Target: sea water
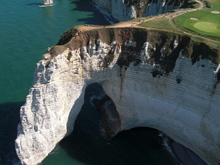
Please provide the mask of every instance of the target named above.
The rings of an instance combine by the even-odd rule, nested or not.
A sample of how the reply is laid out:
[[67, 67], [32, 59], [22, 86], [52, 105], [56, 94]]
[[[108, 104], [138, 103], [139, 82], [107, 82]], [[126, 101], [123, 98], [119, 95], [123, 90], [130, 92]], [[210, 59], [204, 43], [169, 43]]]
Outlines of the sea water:
[[[33, 73], [37, 62], [41, 59], [47, 48], [57, 43], [62, 33], [73, 26], [81, 24], [90, 24], [105, 25], [109, 24], [103, 15], [95, 8], [91, 5], [89, 0], [54, 0], [54, 6], [44, 7], [39, 7], [41, 0], [1, 0], [0, 9], [0, 165], [12, 165], [19, 164], [19, 160], [16, 155], [14, 145], [14, 141], [16, 138], [16, 129], [19, 122], [19, 108], [24, 102], [29, 89], [32, 85], [33, 81]], [[122, 165], [168, 165], [177, 164], [177, 162], [161, 144], [162, 139], [158, 136], [159, 132], [155, 130], [146, 128], [141, 128], [135, 129], [121, 133], [111, 140], [105, 140], [103, 137], [104, 132], [101, 126], [101, 120], [98, 112], [91, 102], [91, 98], [98, 97], [103, 93], [101, 87], [96, 84], [87, 88], [85, 99], [85, 103], [75, 125], [74, 132], [68, 137], [61, 141], [48, 157], [40, 164], [45, 165]]]

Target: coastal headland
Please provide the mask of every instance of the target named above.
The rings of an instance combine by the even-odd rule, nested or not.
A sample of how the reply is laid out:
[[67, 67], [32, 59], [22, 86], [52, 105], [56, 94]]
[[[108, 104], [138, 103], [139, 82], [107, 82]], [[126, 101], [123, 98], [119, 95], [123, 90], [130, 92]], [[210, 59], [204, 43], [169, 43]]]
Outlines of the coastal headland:
[[[106, 138], [111, 138], [122, 131], [137, 127], [150, 127], [160, 130], [177, 142], [192, 150], [208, 164], [216, 165], [220, 164], [220, 136], [218, 115], [220, 114], [219, 108], [220, 90], [219, 84], [220, 80], [219, 71], [220, 56], [219, 38], [206, 35], [207, 32], [218, 33], [217, 24], [214, 30], [206, 26], [210, 30], [198, 29], [206, 32], [202, 34], [185, 28], [178, 24], [177, 18], [189, 13], [198, 12], [205, 9], [205, 4], [197, 0], [197, 8], [181, 9], [173, 12], [152, 17], [142, 17], [108, 26], [82, 25], [74, 27], [64, 33], [56, 46], [51, 47], [49, 51], [43, 55], [43, 59], [37, 63], [37, 67], [34, 74], [34, 84], [30, 91], [25, 104], [21, 107], [20, 114], [21, 121], [18, 127], [18, 136], [16, 140], [16, 150], [22, 164], [32, 165], [41, 162], [53, 149], [57, 143], [72, 132], [76, 118], [79, 113], [84, 100], [85, 89], [88, 85], [96, 82], [102, 86], [109, 99], [104, 98], [104, 104], [105, 108], [102, 113]], [[199, 16], [197, 20], [190, 20], [199, 22]], [[197, 25], [192, 25], [197, 29]], [[212, 5], [216, 7], [213, 1]]]

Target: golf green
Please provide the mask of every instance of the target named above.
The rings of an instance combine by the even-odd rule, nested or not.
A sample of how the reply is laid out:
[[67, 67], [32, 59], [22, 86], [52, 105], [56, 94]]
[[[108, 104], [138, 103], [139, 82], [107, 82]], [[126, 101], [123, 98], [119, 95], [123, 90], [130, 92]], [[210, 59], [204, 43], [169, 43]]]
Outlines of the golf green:
[[219, 31], [217, 24], [210, 22], [196, 22], [194, 25], [195, 28], [202, 31], [207, 32], [214, 33]]

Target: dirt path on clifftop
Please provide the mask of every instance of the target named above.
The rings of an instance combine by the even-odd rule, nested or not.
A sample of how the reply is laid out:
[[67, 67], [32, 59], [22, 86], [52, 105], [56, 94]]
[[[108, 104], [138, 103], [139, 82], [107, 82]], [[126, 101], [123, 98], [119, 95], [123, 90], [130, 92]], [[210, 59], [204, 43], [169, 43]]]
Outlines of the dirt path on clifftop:
[[[173, 19], [178, 16], [183, 15], [183, 14], [196, 11], [201, 10], [206, 7], [204, 5], [200, 0], [195, 0], [196, 2], [200, 4], [201, 5], [197, 8], [193, 9], [187, 9], [179, 10], [173, 13], [167, 13], [151, 17], [146, 17], [146, 19], [144, 19], [144, 18], [137, 21], [133, 21], [121, 22], [113, 25], [103, 26], [96, 26], [84, 25], [80, 25], [78, 28], [78, 33], [95, 29], [106, 28], [122, 28], [131, 27], [148, 29], [155, 30], [165, 31], [172, 32], [176, 29], [180, 31], [185, 34], [190, 35], [188, 36], [193, 36], [208, 40], [210, 41], [219, 42], [219, 41], [202, 36], [194, 33], [192, 33], [176, 26]], [[171, 26], [173, 26], [173, 30], [161, 29], [154, 28], [141, 26], [139, 24], [150, 21], [156, 19], [161, 18], [164, 17], [170, 18], [169, 19]], [[78, 35], [78, 34], [79, 33], [75, 34]]]
[[[163, 15], [156, 16], [149, 18], [144, 19], [140, 21], [133, 21], [121, 22], [113, 25], [103, 26], [97, 26], [83, 25], [79, 25], [78, 30], [79, 34], [81, 32], [97, 29], [104, 28], [124, 28], [129, 27], [142, 28], [147, 29], [162, 30], [160, 29], [152, 28], [140, 26], [138, 24], [153, 20], [159, 18], [166, 16], [164, 15], [166, 14], [161, 14]], [[164, 30], [166, 31], [165, 28]]]

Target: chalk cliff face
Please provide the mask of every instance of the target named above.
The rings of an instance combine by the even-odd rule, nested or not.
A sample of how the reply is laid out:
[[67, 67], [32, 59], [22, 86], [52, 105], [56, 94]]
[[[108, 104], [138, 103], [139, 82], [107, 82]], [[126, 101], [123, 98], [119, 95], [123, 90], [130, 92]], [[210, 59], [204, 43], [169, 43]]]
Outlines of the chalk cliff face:
[[142, 0], [138, 1], [126, 0], [113, 0], [115, 1], [109, 0], [91, 0], [95, 3], [104, 11], [112, 16], [115, 20], [120, 21], [125, 21], [130, 20], [134, 18], [146, 16], [156, 15], [164, 13], [170, 10], [180, 8], [186, 1], [175, 1], [172, 3], [171, 1], [153, 0]]
[[16, 140], [16, 149], [18, 156], [23, 164], [32, 165], [39, 163], [50, 153], [58, 142], [73, 130], [74, 123], [84, 101], [84, 94], [86, 86], [92, 83], [97, 82], [101, 85], [106, 93], [113, 101], [115, 105], [115, 110], [104, 112], [105, 128], [107, 137], [114, 137], [118, 132], [136, 127], [150, 127], [155, 128], [164, 132], [171, 138], [189, 148], [201, 157], [207, 164], [219, 165], [220, 161], [220, 124], [219, 120], [220, 110], [220, 88], [218, 84], [220, 76], [218, 75], [219, 65], [218, 67], [219, 59], [217, 50], [212, 50], [205, 44], [193, 42], [189, 37], [154, 31], [147, 31], [143, 29], [128, 28], [118, 29], [106, 29], [94, 30], [80, 33], [75, 37], [70, 40], [71, 30], [65, 34], [58, 44], [59, 45], [52, 48], [37, 65], [33, 87], [31, 88], [25, 104], [20, 111], [21, 122], [18, 127], [18, 136]]

